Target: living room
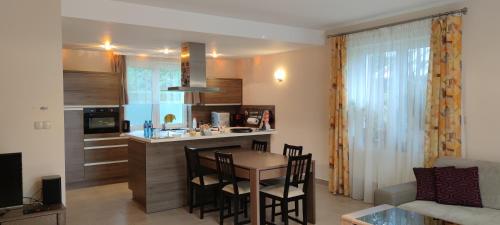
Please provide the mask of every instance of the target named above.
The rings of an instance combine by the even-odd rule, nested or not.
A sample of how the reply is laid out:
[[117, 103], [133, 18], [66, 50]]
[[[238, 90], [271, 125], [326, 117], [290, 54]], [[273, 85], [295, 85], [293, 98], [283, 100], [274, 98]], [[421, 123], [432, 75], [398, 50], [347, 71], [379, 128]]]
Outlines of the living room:
[[[308, 6], [288, 4], [282, 1], [271, 7], [264, 1], [254, 2], [256, 9], [243, 9], [238, 4], [225, 1], [212, 1], [216, 5], [177, 1], [146, 1], [91, 0], [9, 1], [0, 3], [1, 63], [0, 102], [2, 106], [0, 121], [0, 153], [22, 153], [22, 204], [43, 201], [43, 177], [53, 175], [60, 176], [60, 203], [64, 204], [64, 220], [69, 224], [158, 224], [171, 220], [193, 224], [215, 224], [219, 222], [218, 213], [207, 213], [204, 220], [199, 219], [197, 207], [191, 215], [186, 207], [149, 214], [144, 212], [133, 199], [126, 182], [66, 190], [65, 113], [64, 73], [72, 65], [64, 57], [67, 52], [88, 52], [100, 55], [128, 53], [138, 57], [148, 45], [137, 44], [134, 48], [120, 48], [133, 43], [116, 36], [110, 44], [118, 48], [111, 51], [103, 50], [97, 36], [94, 48], [72, 45], [68, 41], [85, 41], [71, 36], [75, 30], [94, 35], [109, 32], [119, 24], [151, 31], [134, 41], [168, 32], [191, 32], [189, 38], [174, 41], [199, 41], [197, 35], [227, 41], [219, 46], [221, 55], [217, 58], [207, 54], [207, 76], [243, 79], [241, 105], [274, 105], [276, 109], [276, 123], [269, 140], [269, 152], [281, 155], [284, 144], [296, 144], [304, 147], [304, 153], [311, 153], [315, 166], [315, 224], [340, 224], [342, 219], [353, 221], [378, 212], [396, 212], [395, 207], [418, 216], [438, 218], [456, 224], [498, 224], [500, 193], [494, 188], [499, 185], [500, 157], [497, 134], [500, 123], [495, 117], [500, 110], [495, 97], [499, 96], [496, 55], [500, 48], [496, 41], [500, 35], [498, 8], [500, 4], [494, 0], [436, 1], [429, 0], [409, 1], [355, 1], [351, 3], [316, 1]], [[454, 186], [447, 186], [442, 196], [462, 198], [438, 200], [437, 177], [445, 174], [466, 177], [455, 181], [473, 195], [473, 204]], [[75, 25], [70, 32], [71, 21], [98, 21], [102, 30]], [[457, 167], [454, 171], [413, 170], [417, 168], [451, 167]], [[183, 25], [167, 21], [168, 16], [180, 16]], [[430, 186], [433, 191], [429, 199], [421, 196]], [[430, 185], [418, 179], [422, 173], [427, 174]], [[237, 43], [242, 46], [236, 49], [226, 43]], [[96, 201], [101, 201], [101, 207], [94, 206]], [[98, 61], [108, 67], [109, 61]], [[444, 156], [461, 159], [456, 162]], [[414, 201], [417, 197], [428, 201]], [[232, 47], [236, 56], [229, 54]], [[252, 219], [251, 224], [261, 223]]]

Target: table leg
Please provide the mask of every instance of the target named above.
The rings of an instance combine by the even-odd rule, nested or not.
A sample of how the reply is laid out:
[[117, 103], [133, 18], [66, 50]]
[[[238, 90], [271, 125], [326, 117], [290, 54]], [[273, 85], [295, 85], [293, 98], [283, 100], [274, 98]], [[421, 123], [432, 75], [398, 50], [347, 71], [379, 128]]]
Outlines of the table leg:
[[312, 224], [316, 224], [316, 217], [315, 198], [316, 200], [315, 191], [315, 161], [312, 161], [312, 168], [308, 184], [308, 190], [309, 192], [307, 198], [308, 218], [308, 222]]
[[259, 185], [260, 177], [259, 170], [255, 169], [251, 169], [253, 170], [250, 170], [250, 194], [251, 214], [251, 224], [254, 225], [259, 225], [260, 223], [259, 194], [260, 190], [260, 183]]

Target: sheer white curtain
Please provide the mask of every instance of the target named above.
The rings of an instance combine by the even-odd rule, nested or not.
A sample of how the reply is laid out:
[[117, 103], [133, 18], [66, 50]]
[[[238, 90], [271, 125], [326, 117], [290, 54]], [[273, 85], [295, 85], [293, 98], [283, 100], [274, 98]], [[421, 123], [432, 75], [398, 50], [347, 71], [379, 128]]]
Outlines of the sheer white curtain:
[[352, 190], [352, 198], [363, 200], [367, 202], [373, 202], [373, 194], [375, 190], [382, 187], [409, 181], [414, 179], [412, 168], [423, 166], [424, 148], [424, 121], [427, 81], [429, 62], [431, 23], [430, 19], [412, 23], [349, 35], [347, 41], [347, 69], [348, 125]]

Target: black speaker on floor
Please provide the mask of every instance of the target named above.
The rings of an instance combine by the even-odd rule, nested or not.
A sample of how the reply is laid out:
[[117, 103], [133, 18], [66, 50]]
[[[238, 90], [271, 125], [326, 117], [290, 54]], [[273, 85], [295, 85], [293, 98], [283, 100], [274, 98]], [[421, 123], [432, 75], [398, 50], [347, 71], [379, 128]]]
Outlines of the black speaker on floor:
[[42, 177], [42, 190], [43, 204], [46, 205], [57, 204], [62, 203], [61, 182], [61, 177], [57, 175], [53, 176], [48, 176]]

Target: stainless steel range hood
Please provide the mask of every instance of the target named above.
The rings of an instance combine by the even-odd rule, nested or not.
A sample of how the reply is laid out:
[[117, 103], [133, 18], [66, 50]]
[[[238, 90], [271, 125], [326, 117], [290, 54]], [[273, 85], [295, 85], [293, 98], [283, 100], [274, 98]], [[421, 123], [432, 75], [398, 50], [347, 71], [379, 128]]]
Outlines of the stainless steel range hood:
[[181, 45], [181, 87], [169, 87], [167, 91], [194, 92], [218, 92], [220, 88], [212, 87], [207, 87], [206, 72], [206, 63], [205, 44], [203, 43], [186, 42]]

